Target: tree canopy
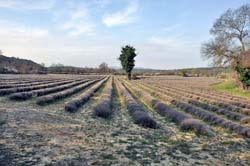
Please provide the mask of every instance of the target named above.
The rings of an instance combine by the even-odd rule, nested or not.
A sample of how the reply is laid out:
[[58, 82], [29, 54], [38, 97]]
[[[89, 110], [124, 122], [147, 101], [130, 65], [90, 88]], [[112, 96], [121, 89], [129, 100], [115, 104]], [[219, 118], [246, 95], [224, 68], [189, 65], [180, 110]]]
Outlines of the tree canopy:
[[214, 37], [210, 41], [203, 43], [201, 51], [202, 55], [205, 59], [212, 59], [214, 66], [218, 66], [233, 65], [240, 61], [240, 54], [250, 49], [250, 44], [250, 5], [246, 4], [234, 10], [229, 9], [218, 18], [213, 25], [209, 33]]
[[122, 47], [121, 52], [119, 59], [121, 63], [122, 67], [122, 68], [127, 74], [129, 81], [131, 78], [131, 73], [135, 65], [135, 60], [133, 59], [137, 56], [136, 53], [136, 49], [134, 47], [127, 45], [124, 47]]

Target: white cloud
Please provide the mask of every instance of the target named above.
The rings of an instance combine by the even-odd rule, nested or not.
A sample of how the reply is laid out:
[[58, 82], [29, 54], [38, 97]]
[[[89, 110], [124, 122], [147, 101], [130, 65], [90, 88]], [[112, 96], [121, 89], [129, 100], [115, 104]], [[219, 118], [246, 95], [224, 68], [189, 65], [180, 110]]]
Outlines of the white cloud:
[[[119, 62], [117, 59], [120, 53], [120, 48], [124, 45], [123, 41], [117, 41], [104, 36], [101, 38], [94, 39], [87, 36], [83, 38], [75, 37], [64, 35], [57, 36], [55, 35], [46, 35], [46, 30], [28, 27], [18, 26], [9, 26], [9, 25], [0, 23], [0, 50], [3, 50], [4, 54], [10, 56], [17, 56], [21, 58], [31, 59], [39, 63], [43, 62], [47, 65], [54, 63], [61, 63], [66, 65], [79, 66], [84, 66], [97, 67], [102, 62], [106, 62], [111, 66], [120, 66]], [[197, 67], [197, 64], [203, 66], [207, 65], [200, 60], [199, 50], [199, 46], [196, 47], [195, 42], [190, 41], [182, 36], [175, 35], [170, 37], [155, 36], [151, 37], [148, 41], [135, 43], [130, 43], [137, 49], [138, 55], [136, 58], [136, 67], [143, 67], [163, 69], [190, 67]]]
[[48, 36], [48, 31], [45, 29], [33, 27], [29, 27], [25, 26], [12, 24], [6, 21], [1, 21], [0, 24], [0, 35], [3, 37], [9, 37], [18, 39], [19, 38], [23, 38], [23, 39], [32, 37], [33, 38], [39, 38]]
[[91, 21], [88, 11], [87, 7], [86, 6], [82, 6], [77, 8], [75, 7], [68, 12], [67, 10], [61, 15], [57, 13], [56, 17], [57, 17], [55, 21], [59, 24], [60, 24], [60, 29], [63, 30], [67, 31], [68, 34], [72, 36], [76, 36], [84, 34], [86, 35], [93, 34], [94, 28], [95, 28], [95, 24]]
[[6, 8], [18, 10], [46, 10], [51, 8], [55, 4], [56, 0], [1, 0], [0, 3], [0, 8]]
[[[202, 64], [199, 56], [200, 44], [195, 42], [187, 38], [186, 34], [182, 33], [182, 24], [171, 25], [153, 32], [154, 36], [147, 36], [140, 42], [135, 38], [131, 40], [128, 38], [118, 39], [109, 34], [103, 33], [101, 37], [99, 35], [93, 36], [89, 36], [89, 34], [98, 33], [98, 28], [94, 18], [99, 13], [104, 24], [110, 27], [130, 23], [135, 20], [139, 6], [137, 1], [131, 1], [123, 10], [102, 16], [103, 12], [111, 1], [109, 0], [95, 0], [86, 2], [81, 0], [81, 4], [70, 1], [72, 5], [67, 5], [63, 4], [54, 8], [50, 12], [56, 16], [53, 19], [55, 25], [47, 28], [52, 32], [58, 30], [55, 34], [49, 34], [48, 30], [40, 27], [21, 26], [17, 24], [11, 24], [7, 22], [0, 22], [0, 48], [7, 56], [19, 56], [19, 57], [33, 60], [39, 63], [43, 62], [49, 65], [52, 63], [61, 63], [66, 65], [79, 66], [97, 66], [102, 62], [106, 62], [111, 66], [118, 66], [120, 61], [116, 60], [120, 53], [121, 46], [128, 43], [133, 45], [137, 49], [138, 55], [136, 58], [136, 66], [143, 67], [167, 69], [172, 68], [191, 67]], [[4, 6], [10, 8], [16, 9], [25, 8], [21, 5], [5, 4], [1, 3], [8, 0], [0, 0], [0, 8]], [[25, 6], [31, 9], [38, 9], [39, 5]], [[51, 0], [39, 1], [32, 0], [35, 3], [49, 2]], [[41, 5], [39, 9], [45, 9], [52, 6]], [[29, 2], [24, 0], [13, 0], [16, 2]], [[94, 16], [90, 14], [97, 12]], [[133, 43], [133, 41], [138, 41], [138, 43]], [[78, 35], [87, 35], [83, 37]]]
[[114, 26], [130, 23], [134, 21], [135, 20], [135, 16], [134, 15], [138, 10], [139, 8], [138, 1], [130, 1], [130, 2], [126, 8], [122, 11], [119, 11], [115, 13], [109, 14], [102, 18], [104, 19], [102, 20], [105, 25], [109, 27]]
[[25, 58], [34, 60], [38, 62], [44, 62], [44, 58], [43, 60], [44, 55], [45, 55], [43, 51], [35, 46], [37, 41], [48, 41], [49, 36], [49, 32], [45, 29], [35, 27], [31, 27], [15, 24], [10, 23], [6, 21], [0, 21], [0, 37], [1, 35], [0, 42], [1, 49], [4, 53], [4, 55], [15, 56], [17, 56], [21, 58]]
[[82, 34], [86, 34], [88, 35], [92, 33], [93, 31], [94, 25], [86, 21], [78, 21], [76, 22], [71, 20], [71, 21], [66, 22], [63, 26], [63, 29], [69, 30], [68, 34], [73, 36], [77, 36]]
[[152, 44], [162, 46], [168, 47], [170, 49], [176, 49], [181, 48], [181, 49], [193, 47], [194, 45], [195, 44], [191, 41], [187, 39], [186, 40], [182, 34], [175, 34], [177, 35], [169, 36], [164, 36], [166, 37], [160, 36], [153, 36], [149, 39], [149, 43]]
[[87, 36], [83, 39], [75, 36], [58, 35], [49, 34], [47, 30], [45, 29], [24, 26], [1, 21], [0, 24], [0, 48], [6, 56], [13, 56], [21, 58], [30, 59], [38, 63], [44, 62], [47, 66], [53, 63], [61, 63], [66, 65], [79, 66], [87, 66], [91, 67], [98, 66], [102, 62], [107, 62], [111, 65], [115, 64], [117, 60], [117, 57], [120, 46], [115, 43], [107, 41], [103, 38], [95, 40]]
[[[171, 35], [156, 35], [149, 38], [148, 41], [136, 43], [130, 43], [137, 49], [138, 55], [136, 58], [136, 66], [140, 66], [159, 69], [172, 69], [190, 67], [197, 67], [206, 66], [206, 63], [201, 61], [200, 56], [200, 43], [191, 39], [187, 37], [181, 33], [176, 33]], [[198, 63], [201, 66], [197, 66]]]

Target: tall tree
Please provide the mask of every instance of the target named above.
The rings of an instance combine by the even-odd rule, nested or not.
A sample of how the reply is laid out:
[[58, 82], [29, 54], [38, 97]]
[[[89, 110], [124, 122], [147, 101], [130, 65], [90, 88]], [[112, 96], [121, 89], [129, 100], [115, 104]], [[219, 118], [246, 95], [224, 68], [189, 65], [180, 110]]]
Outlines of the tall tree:
[[203, 43], [201, 51], [202, 55], [205, 59], [212, 59], [215, 66], [236, 65], [240, 60], [240, 56], [242, 52], [249, 50], [250, 46], [250, 5], [246, 4], [234, 10], [229, 9], [218, 18], [213, 25], [210, 31], [210, 34], [213, 35], [213, 39], [205, 43]]
[[137, 56], [136, 51], [136, 49], [134, 47], [127, 45], [124, 47], [122, 47], [121, 52], [119, 59], [121, 63], [122, 67], [122, 68], [126, 73], [129, 80], [131, 80], [131, 73], [135, 65], [135, 60], [133, 59]]
[[238, 79], [241, 83], [237, 85], [241, 85], [244, 89], [248, 89], [250, 86], [250, 67], [246, 67], [242, 64], [242, 60], [245, 56], [243, 55], [250, 50], [250, 5], [246, 4], [234, 10], [230, 9], [221, 15], [215, 22], [213, 26], [210, 31], [210, 34], [213, 35], [213, 39], [203, 44], [201, 50], [202, 56], [206, 59], [212, 59], [215, 66], [232, 66], [238, 74]]

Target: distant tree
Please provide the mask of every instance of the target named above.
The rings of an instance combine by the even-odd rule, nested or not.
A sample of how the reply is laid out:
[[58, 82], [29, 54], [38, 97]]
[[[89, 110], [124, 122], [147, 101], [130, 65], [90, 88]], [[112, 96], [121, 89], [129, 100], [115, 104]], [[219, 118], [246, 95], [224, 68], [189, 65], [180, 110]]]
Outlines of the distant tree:
[[243, 67], [241, 63], [242, 54], [243, 54], [250, 49], [250, 5], [246, 4], [234, 10], [230, 9], [221, 15], [215, 22], [210, 32], [214, 37], [214, 38], [207, 42], [203, 44], [201, 50], [202, 56], [206, 59], [212, 59], [214, 66], [230, 66], [234, 68], [237, 72], [239, 76], [239, 79], [243, 84], [244, 89], [250, 87], [250, 67]]
[[122, 67], [122, 68], [126, 73], [129, 80], [131, 80], [131, 73], [135, 65], [135, 60], [133, 59], [137, 56], [136, 51], [136, 49], [134, 47], [127, 45], [124, 47], [122, 47], [121, 52], [119, 59], [121, 63]]
[[192, 73], [193, 76], [199, 76], [200, 72], [198, 69], [192, 69], [191, 73]]
[[99, 71], [102, 73], [108, 73], [109, 72], [109, 68], [107, 63], [104, 62], [100, 64], [99, 67]]
[[39, 64], [43, 67], [45, 67], [45, 63], [43, 63]]
[[189, 72], [185, 69], [181, 69], [180, 72], [181, 76], [185, 77], [189, 76], [186, 74]]

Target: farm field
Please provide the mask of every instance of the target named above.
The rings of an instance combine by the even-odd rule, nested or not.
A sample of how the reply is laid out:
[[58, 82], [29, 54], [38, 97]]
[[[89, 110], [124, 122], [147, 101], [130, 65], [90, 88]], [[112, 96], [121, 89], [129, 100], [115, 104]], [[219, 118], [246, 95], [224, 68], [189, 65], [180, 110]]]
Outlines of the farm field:
[[1, 75], [0, 86], [0, 165], [103, 165], [190, 165], [250, 165], [250, 104], [249, 99], [232, 95], [214, 90], [210, 85], [224, 81], [213, 77], [189, 77], [167, 76], [146, 77], [136, 80], [127, 81], [124, 76], [113, 76], [105, 75], [101, 76], [89, 75], [55, 75]]

